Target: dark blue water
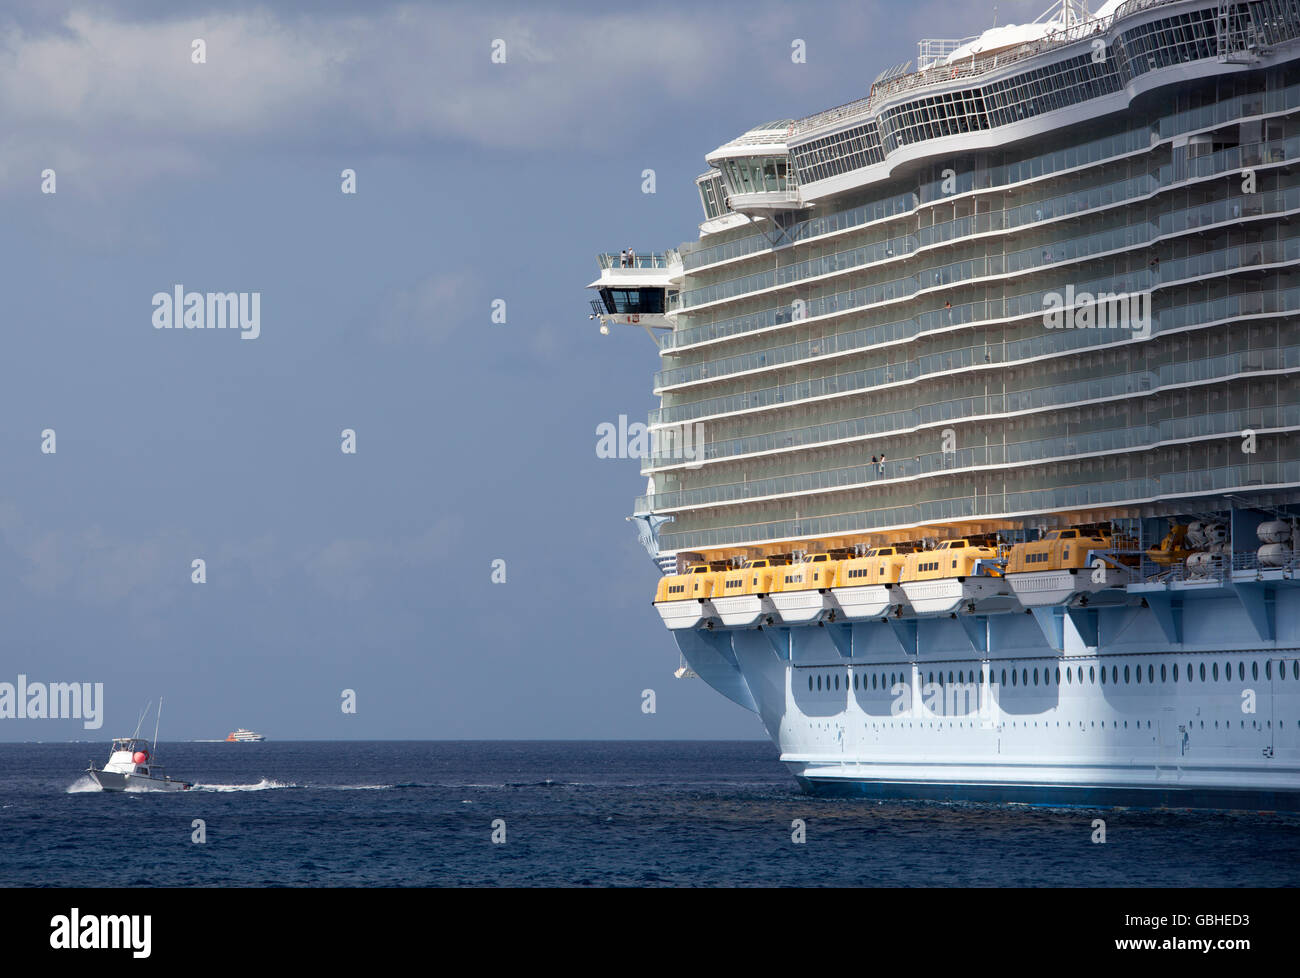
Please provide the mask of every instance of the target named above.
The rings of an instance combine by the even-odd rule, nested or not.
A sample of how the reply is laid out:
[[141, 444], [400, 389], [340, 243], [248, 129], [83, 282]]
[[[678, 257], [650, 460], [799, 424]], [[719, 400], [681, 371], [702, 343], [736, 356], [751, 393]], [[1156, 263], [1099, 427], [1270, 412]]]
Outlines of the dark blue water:
[[[1024, 886], [1271, 886], [1300, 884], [1300, 818], [1285, 815], [1058, 809], [820, 799], [802, 795], [767, 743], [663, 742], [275, 742], [159, 745], [169, 772], [197, 783], [191, 792], [123, 794], [89, 790], [78, 772], [107, 758], [107, 744], [0, 745], [0, 885], [155, 886], [705, 885]], [[1094, 845], [1092, 820], [1106, 820], [1107, 843]], [[206, 821], [206, 843], [192, 843], [192, 819]], [[505, 819], [506, 842], [491, 843], [494, 819]], [[791, 822], [806, 821], [806, 843], [793, 843]]]

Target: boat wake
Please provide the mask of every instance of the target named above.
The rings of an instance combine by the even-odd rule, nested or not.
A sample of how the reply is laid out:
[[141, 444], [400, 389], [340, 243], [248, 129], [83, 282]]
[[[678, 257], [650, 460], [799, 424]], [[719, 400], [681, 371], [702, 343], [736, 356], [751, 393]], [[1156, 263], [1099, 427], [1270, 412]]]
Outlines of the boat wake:
[[66, 793], [72, 794], [94, 792], [101, 792], [102, 788], [88, 775], [83, 775], [66, 789]]
[[300, 788], [299, 784], [281, 782], [268, 779], [263, 779], [254, 784], [210, 784], [196, 783], [191, 790], [200, 791], [225, 792], [255, 791], [275, 789], [294, 788]]

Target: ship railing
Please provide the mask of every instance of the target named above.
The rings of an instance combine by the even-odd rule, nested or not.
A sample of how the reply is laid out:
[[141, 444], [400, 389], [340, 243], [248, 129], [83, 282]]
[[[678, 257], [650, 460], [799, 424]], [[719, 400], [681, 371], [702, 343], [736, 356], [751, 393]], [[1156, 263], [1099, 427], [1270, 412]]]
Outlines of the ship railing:
[[1228, 555], [1212, 555], [1210, 561], [1189, 567], [1186, 556], [1171, 564], [1162, 564], [1143, 554], [1138, 580], [1148, 583], [1168, 583], [1223, 582], [1231, 567], [1231, 561]]
[[676, 252], [669, 251], [661, 253], [634, 254], [629, 265], [626, 257], [619, 254], [602, 253], [597, 256], [599, 265], [602, 270], [625, 268], [648, 269], [666, 269], [670, 267], [676, 257]]
[[1280, 560], [1273, 558], [1267, 563], [1262, 562], [1259, 557], [1258, 550], [1253, 549], [1248, 551], [1233, 553], [1231, 565], [1234, 572], [1253, 571], [1265, 572], [1272, 571], [1287, 571], [1294, 573], [1300, 570], [1300, 557], [1294, 552], [1287, 558]]
[[1130, 0], [1107, 18], [1082, 21], [1052, 32], [1045, 36], [983, 58], [976, 56], [951, 63], [937, 63], [919, 71], [875, 84], [868, 96], [797, 121], [792, 125], [791, 135], [797, 135], [843, 119], [868, 114], [881, 101], [903, 92], [936, 84], [976, 77], [1107, 31], [1119, 20], [1142, 10], [1175, 2], [1180, 0]]

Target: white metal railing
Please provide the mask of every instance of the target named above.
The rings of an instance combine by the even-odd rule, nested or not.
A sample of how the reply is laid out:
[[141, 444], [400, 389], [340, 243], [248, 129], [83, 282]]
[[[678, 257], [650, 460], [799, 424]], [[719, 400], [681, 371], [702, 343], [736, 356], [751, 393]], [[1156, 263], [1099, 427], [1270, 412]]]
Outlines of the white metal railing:
[[1082, 21], [1054, 31], [1041, 38], [1029, 41], [985, 58], [974, 57], [952, 65], [937, 63], [916, 72], [873, 85], [868, 96], [796, 121], [792, 125], [791, 136], [798, 135], [850, 117], [869, 114], [877, 103], [900, 93], [938, 83], [977, 77], [1108, 30], [1121, 19], [1148, 8], [1179, 2], [1181, 0], [1130, 0], [1107, 18]]

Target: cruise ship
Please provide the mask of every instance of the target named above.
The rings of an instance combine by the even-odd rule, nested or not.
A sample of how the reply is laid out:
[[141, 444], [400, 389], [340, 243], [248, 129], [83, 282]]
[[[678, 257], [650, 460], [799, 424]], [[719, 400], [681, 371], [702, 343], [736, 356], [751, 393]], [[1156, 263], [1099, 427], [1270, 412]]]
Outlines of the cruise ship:
[[920, 40], [915, 59], [883, 71], [857, 100], [802, 118], [764, 122], [709, 153], [696, 184], [704, 214], [697, 236], [673, 249], [601, 255], [591, 314], [602, 328], [643, 328], [659, 349], [644, 490], [630, 517], [661, 573], [653, 609], [679, 650], [680, 669], [758, 716], [801, 787], [815, 794], [1042, 804], [1294, 810], [1300, 807], [1300, 161], [1300, 0], [1112, 0], [1095, 11], [1066, 0], [1032, 23], [995, 27], [974, 38]]

